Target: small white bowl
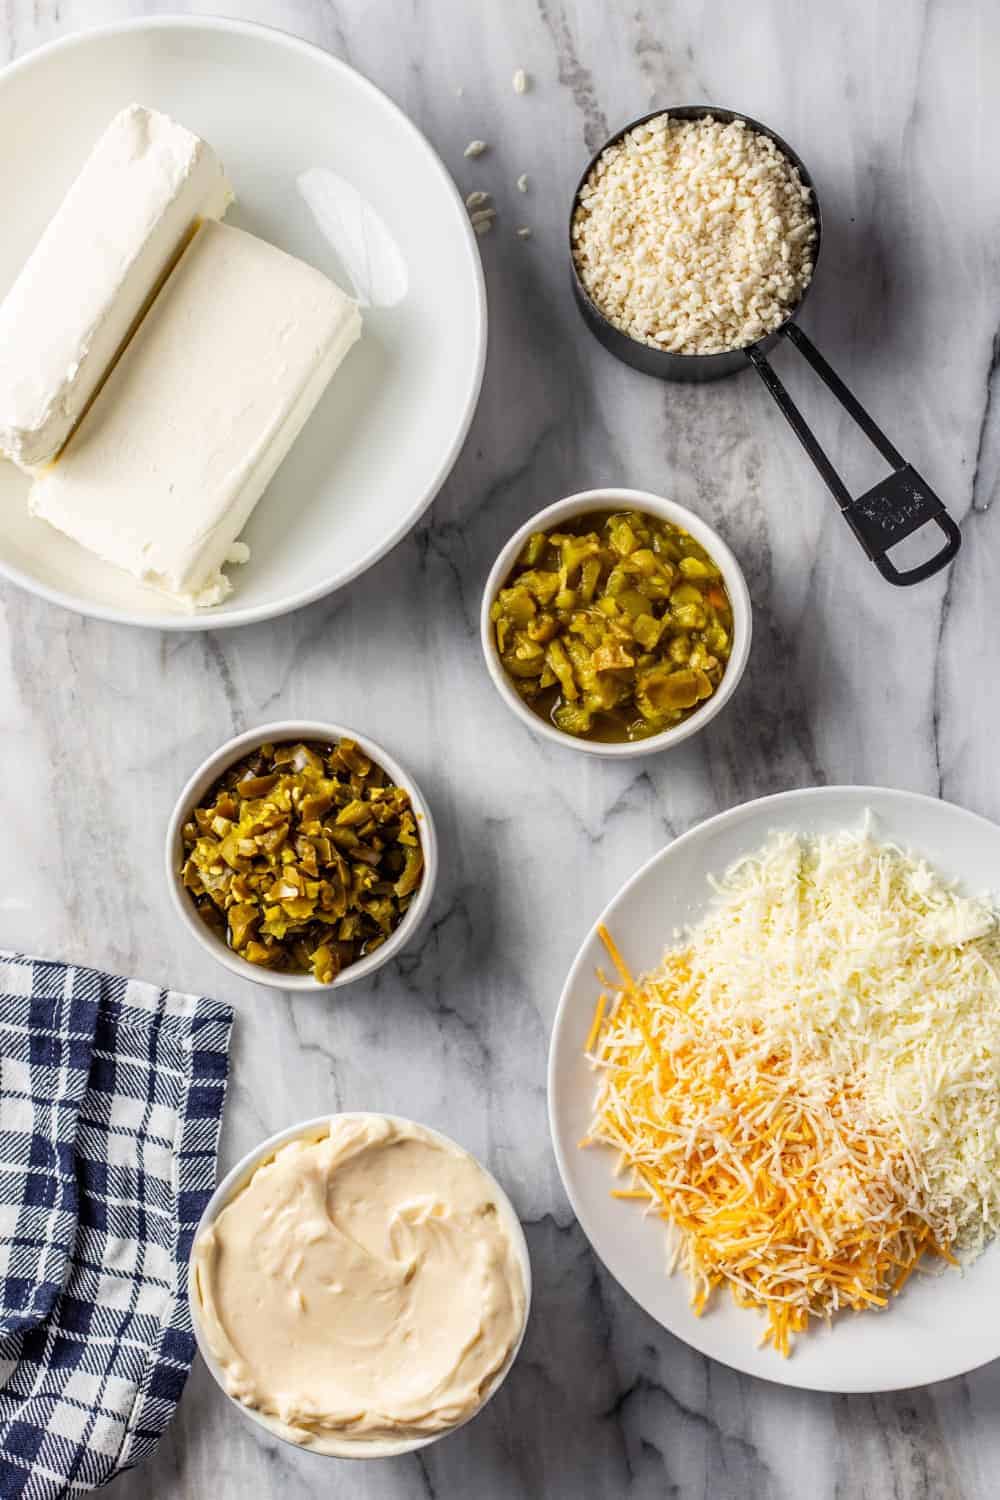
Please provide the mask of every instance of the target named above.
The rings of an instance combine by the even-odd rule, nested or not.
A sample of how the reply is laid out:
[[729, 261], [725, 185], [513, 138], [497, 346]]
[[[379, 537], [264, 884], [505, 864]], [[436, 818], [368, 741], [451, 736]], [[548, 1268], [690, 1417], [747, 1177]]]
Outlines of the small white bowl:
[[216, 1188], [201, 1217], [194, 1236], [188, 1262], [188, 1299], [194, 1335], [201, 1357], [228, 1400], [245, 1417], [298, 1450], [324, 1457], [363, 1459], [391, 1457], [415, 1451], [441, 1440], [476, 1418], [503, 1384], [520, 1350], [529, 1318], [532, 1293], [532, 1277], [529, 1253], [523, 1229], [508, 1196], [490, 1172], [474, 1156], [444, 1134], [427, 1126], [419, 1127], [447, 1147], [459, 1150], [474, 1160], [490, 1184], [523, 1274], [525, 1301], [521, 1330], [503, 1366], [498, 1370], [476, 1409], [455, 1425], [427, 1437], [394, 1439], [372, 1438], [345, 1438], [335, 1452], [329, 1446], [321, 1452], [290, 1440], [278, 1421], [241, 1403], [228, 1392], [220, 1367], [200, 1326], [200, 1306], [196, 1296], [193, 1266], [194, 1245], [240, 1188], [248, 1181], [256, 1169], [290, 1141], [305, 1137], [323, 1138], [332, 1119], [378, 1117], [406, 1125], [417, 1123], [380, 1112], [352, 1111], [311, 1119], [289, 1127], [259, 1144], [228, 1172]]
[[[508, 708], [532, 731], [557, 744], [592, 755], [611, 758], [637, 757], [675, 746], [703, 729], [725, 706], [741, 681], [749, 655], [752, 630], [751, 602], [744, 575], [732, 551], [717, 532], [686, 507], [652, 493], [626, 488], [608, 488], [577, 493], [538, 512], [516, 532], [500, 553], [488, 577], [483, 597], [480, 623], [482, 649], [491, 679]], [[733, 643], [730, 658], [718, 689], [701, 706], [682, 722], [644, 740], [608, 743], [587, 740], [562, 731], [530, 709], [512, 685], [499, 659], [490, 617], [491, 606], [512, 571], [521, 548], [533, 532], [546, 530], [585, 513], [623, 508], [646, 512], [684, 529], [705, 548], [721, 570], [733, 609]]]
[[[287, 991], [329, 991], [368, 977], [396, 956], [417, 932], [429, 909], [438, 873], [437, 836], [430, 810], [417, 784], [381, 745], [356, 731], [341, 725], [309, 721], [281, 721], [254, 728], [226, 742], [195, 771], [180, 794], [169, 823], [166, 840], [166, 871], [168, 884], [178, 916], [200, 945], [217, 961], [239, 977], [267, 987]], [[312, 975], [274, 971], [250, 963], [237, 955], [203, 921], [181, 879], [183, 856], [182, 830], [184, 823], [214, 782], [232, 765], [265, 742], [278, 743], [301, 740], [333, 744], [344, 737], [355, 741], [363, 752], [386, 771], [394, 782], [409, 792], [424, 855], [424, 874], [413, 902], [390, 938], [372, 953], [345, 967], [328, 986], [319, 983]]]

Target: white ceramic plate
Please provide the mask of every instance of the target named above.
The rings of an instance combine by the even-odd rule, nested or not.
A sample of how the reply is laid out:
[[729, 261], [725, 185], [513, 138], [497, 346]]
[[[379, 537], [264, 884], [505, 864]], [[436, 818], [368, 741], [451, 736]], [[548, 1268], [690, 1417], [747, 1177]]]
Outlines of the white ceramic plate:
[[253, 552], [249, 565], [232, 570], [235, 591], [224, 605], [191, 617], [107, 565], [93, 563], [76, 545], [26, 513], [27, 479], [0, 459], [0, 571], [31, 591], [88, 615], [167, 629], [217, 628], [275, 616], [327, 594], [362, 573], [402, 537], [433, 499], [461, 448], [478, 399], [486, 348], [485, 292], [477, 246], [458, 192], [434, 150], [394, 104], [344, 62], [283, 33], [236, 21], [173, 17], [141, 20], [74, 35], [26, 56], [0, 74], [0, 198], [5, 207], [0, 245], [0, 298], [5, 293], [100, 132], [118, 109], [133, 100], [165, 111], [210, 141], [220, 154], [239, 199], [226, 218], [320, 268], [364, 301], [365, 330], [257, 508], [245, 534]]
[[[963, 1276], [951, 1270], [934, 1279], [914, 1278], [884, 1314], [848, 1315], [797, 1340], [789, 1360], [755, 1346], [763, 1325], [755, 1313], [735, 1308], [728, 1296], [717, 1296], [700, 1320], [692, 1314], [684, 1274], [665, 1275], [664, 1226], [634, 1210], [636, 1205], [611, 1199], [611, 1153], [577, 1147], [589, 1124], [596, 1080], [582, 1054], [598, 991], [595, 969], [608, 963], [594, 925], [571, 968], [556, 1016], [549, 1061], [549, 1114], [555, 1153], [573, 1208], [596, 1253], [619, 1283], [665, 1328], [696, 1349], [736, 1369], [790, 1386], [842, 1392], [867, 1392], [911, 1387], [963, 1374], [1000, 1356], [1000, 1246], [992, 1246]], [[601, 916], [635, 973], [657, 964], [674, 929], [699, 917], [708, 903], [707, 876], [723, 872], [735, 859], [760, 847], [775, 829], [814, 833], [859, 827], [868, 808], [874, 814], [876, 835], [915, 851], [972, 893], [996, 892], [1000, 884], [1000, 827], [950, 804], [913, 794], [877, 788], [831, 787], [791, 792], [745, 804], [699, 825], [655, 856], [622, 889]]]

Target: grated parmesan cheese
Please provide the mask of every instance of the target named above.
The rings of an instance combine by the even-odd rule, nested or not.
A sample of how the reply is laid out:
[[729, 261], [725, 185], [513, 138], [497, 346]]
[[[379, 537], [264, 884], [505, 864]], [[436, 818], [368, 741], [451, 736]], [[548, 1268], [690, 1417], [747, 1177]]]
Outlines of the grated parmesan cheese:
[[798, 302], [813, 273], [816, 228], [810, 193], [793, 165], [772, 140], [738, 119], [727, 124], [710, 116], [689, 120], [662, 114], [631, 130], [602, 153], [579, 194], [572, 225], [573, 254], [580, 278], [592, 299], [613, 325], [637, 340], [676, 353], [711, 353], [744, 347], [780, 325]]

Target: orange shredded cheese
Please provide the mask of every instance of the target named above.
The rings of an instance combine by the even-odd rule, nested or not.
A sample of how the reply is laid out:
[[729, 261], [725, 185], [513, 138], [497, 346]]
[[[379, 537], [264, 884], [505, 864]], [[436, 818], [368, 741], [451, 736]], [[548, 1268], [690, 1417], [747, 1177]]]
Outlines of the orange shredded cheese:
[[597, 1002], [591, 1027], [584, 1049], [587, 1053], [591, 1052], [600, 1032], [604, 1014], [607, 1004], [607, 995], [602, 993]]
[[786, 1357], [795, 1334], [843, 1309], [884, 1308], [928, 1252], [951, 1257], [937, 1246], [921, 1211], [910, 1162], [894, 1130], [870, 1115], [856, 1080], [818, 1068], [808, 1069], [783, 1041], [769, 1047], [759, 1021], [723, 1030], [700, 1019], [685, 948], [670, 950], [657, 974], [635, 983], [608, 932], [600, 933], [620, 977], [617, 998], [608, 1017], [599, 1006], [587, 1045], [602, 1078], [586, 1143], [613, 1146], [633, 1176], [630, 1190], [612, 1190], [615, 1198], [642, 1200], [672, 1228], [674, 1255], [689, 1274], [695, 1313], [701, 1314], [715, 1288], [727, 1286], [738, 1305], [762, 1309], [767, 1321], [762, 1340]]

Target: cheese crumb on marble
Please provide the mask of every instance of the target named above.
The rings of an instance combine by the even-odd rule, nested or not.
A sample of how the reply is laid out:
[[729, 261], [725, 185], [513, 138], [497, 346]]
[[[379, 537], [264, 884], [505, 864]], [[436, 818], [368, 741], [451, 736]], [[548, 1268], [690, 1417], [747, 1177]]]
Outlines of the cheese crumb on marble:
[[713, 353], [744, 347], [778, 327], [795, 307], [812, 276], [816, 229], [810, 193], [793, 165], [769, 138], [738, 120], [726, 123], [707, 116], [698, 120], [674, 119], [665, 113], [633, 129], [602, 154], [579, 194], [572, 230], [574, 260], [585, 290], [613, 325], [638, 340], [675, 353]]

